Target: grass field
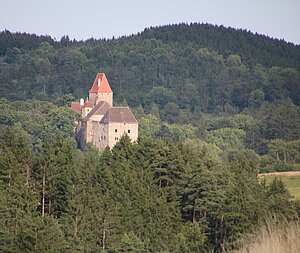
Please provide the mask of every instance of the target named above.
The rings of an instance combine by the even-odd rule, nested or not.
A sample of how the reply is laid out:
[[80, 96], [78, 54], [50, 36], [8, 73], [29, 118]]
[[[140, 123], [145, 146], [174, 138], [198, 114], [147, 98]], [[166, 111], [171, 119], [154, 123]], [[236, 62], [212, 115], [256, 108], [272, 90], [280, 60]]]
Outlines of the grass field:
[[246, 243], [237, 253], [300, 253], [300, 244], [299, 240], [300, 236], [300, 223], [295, 223], [277, 226], [268, 226], [264, 228], [261, 232], [256, 235], [254, 239], [250, 243]]
[[281, 172], [283, 173], [268, 173], [262, 174], [258, 177], [262, 178], [260, 179], [265, 178], [266, 180], [267, 185], [269, 183], [273, 180], [274, 177], [280, 178], [284, 183], [289, 191], [295, 198], [295, 200], [300, 200], [300, 173], [285, 173]]

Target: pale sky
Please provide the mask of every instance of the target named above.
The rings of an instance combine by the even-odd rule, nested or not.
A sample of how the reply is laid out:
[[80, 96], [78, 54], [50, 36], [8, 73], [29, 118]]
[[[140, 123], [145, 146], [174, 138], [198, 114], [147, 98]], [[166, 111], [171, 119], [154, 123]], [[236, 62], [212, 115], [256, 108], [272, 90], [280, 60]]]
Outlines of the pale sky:
[[33, 33], [39, 35], [49, 35], [59, 41], [63, 35], [68, 35], [70, 39], [85, 40], [92, 37], [97, 39], [117, 37], [134, 34], [142, 31], [147, 27], [171, 24], [196, 22], [213, 24], [245, 29], [274, 38], [282, 39], [295, 44], [300, 44], [300, 0], [181, 0], [106, 0], [0, 0], [0, 32], [6, 29], [12, 32], [20, 32]]

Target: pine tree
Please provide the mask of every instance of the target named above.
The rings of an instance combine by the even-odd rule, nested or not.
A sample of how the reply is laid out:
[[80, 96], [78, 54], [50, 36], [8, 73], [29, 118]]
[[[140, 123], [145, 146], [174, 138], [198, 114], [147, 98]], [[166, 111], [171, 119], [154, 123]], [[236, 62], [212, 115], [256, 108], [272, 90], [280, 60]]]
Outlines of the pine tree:
[[17, 138], [9, 128], [2, 137], [0, 145], [2, 150], [0, 156], [0, 173], [1, 177], [0, 192], [1, 199], [0, 212], [0, 217], [2, 229], [1, 234], [1, 239], [4, 243], [4, 247], [7, 247], [8, 250], [13, 250], [15, 247], [16, 240], [22, 221], [33, 217], [38, 213], [36, 212], [38, 201], [37, 195], [35, 194], [31, 178], [31, 174], [32, 166], [31, 168], [32, 157], [29, 149], [25, 145], [22, 138]]
[[57, 220], [50, 216], [46, 215], [45, 217], [36, 217], [32, 220], [28, 221], [24, 220], [20, 230], [17, 236], [18, 240], [16, 244], [19, 252], [34, 252], [36, 253], [41, 252], [46, 252], [50, 253], [55, 252], [59, 252], [63, 253], [67, 251], [68, 245], [64, 238], [63, 234]]
[[68, 205], [69, 195], [69, 191], [72, 184], [72, 175], [74, 172], [75, 161], [74, 158], [74, 151], [72, 147], [69, 143], [58, 138], [55, 143], [51, 145], [47, 142], [48, 141], [44, 142], [38, 164], [39, 169], [36, 176], [40, 186], [41, 204], [41, 212], [42, 218], [47, 213], [58, 217], [65, 213]]
[[217, 235], [219, 243], [219, 247], [222, 249], [234, 247], [238, 239], [244, 234], [252, 232], [262, 224], [266, 217], [266, 203], [262, 186], [260, 185], [256, 176], [257, 171], [252, 162], [248, 160], [245, 157], [241, 156], [231, 163], [230, 168], [232, 175], [229, 182], [228, 188], [226, 192], [224, 204], [222, 208], [222, 223], [220, 228], [221, 230]]
[[147, 242], [140, 239], [132, 232], [128, 233], [125, 233], [121, 239], [118, 249], [111, 251], [116, 253], [119, 252], [123, 252], [130, 253], [128, 252], [137, 253], [146, 253], [151, 252]]
[[297, 215], [295, 207], [292, 201], [290, 201], [291, 197], [291, 195], [286, 188], [283, 182], [279, 179], [275, 177], [271, 183], [267, 186], [266, 187], [266, 193], [265, 191], [267, 202], [267, 206], [269, 214], [274, 222], [286, 221], [290, 221], [296, 219]]

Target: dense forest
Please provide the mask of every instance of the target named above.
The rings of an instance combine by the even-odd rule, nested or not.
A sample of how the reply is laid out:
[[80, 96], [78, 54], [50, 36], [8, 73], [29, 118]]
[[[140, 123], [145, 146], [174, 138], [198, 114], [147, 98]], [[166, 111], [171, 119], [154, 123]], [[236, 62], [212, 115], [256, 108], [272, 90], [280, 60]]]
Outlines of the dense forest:
[[[92, 38], [86, 41], [71, 41], [66, 35], [58, 42], [49, 37], [3, 31], [0, 35], [0, 252], [222, 252], [238, 249], [242, 241], [263, 226], [299, 220], [300, 210], [299, 202], [295, 201], [281, 181], [276, 179], [270, 184], [258, 180], [257, 173], [263, 172], [300, 170], [300, 46], [244, 31], [204, 24], [180, 24], [146, 29], [139, 34], [110, 40]], [[78, 148], [74, 135], [74, 118], [80, 116], [70, 108], [70, 102], [86, 96], [97, 72], [105, 72], [114, 93], [115, 104], [131, 106], [139, 122], [139, 140], [133, 144], [125, 135], [115, 147], [100, 153], [91, 145], [82, 150]]]

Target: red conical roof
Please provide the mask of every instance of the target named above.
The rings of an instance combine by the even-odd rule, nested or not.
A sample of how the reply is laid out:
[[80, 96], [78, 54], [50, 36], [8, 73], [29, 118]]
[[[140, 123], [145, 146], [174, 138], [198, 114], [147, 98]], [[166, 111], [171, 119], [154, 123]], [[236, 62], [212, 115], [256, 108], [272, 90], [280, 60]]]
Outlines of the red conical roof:
[[93, 107], [91, 103], [89, 101], [87, 97], [86, 99], [83, 107], [88, 107], [92, 108]]
[[89, 92], [98, 93], [112, 93], [112, 91], [106, 77], [104, 73], [98, 73], [96, 76], [95, 80], [92, 86], [92, 87]]

